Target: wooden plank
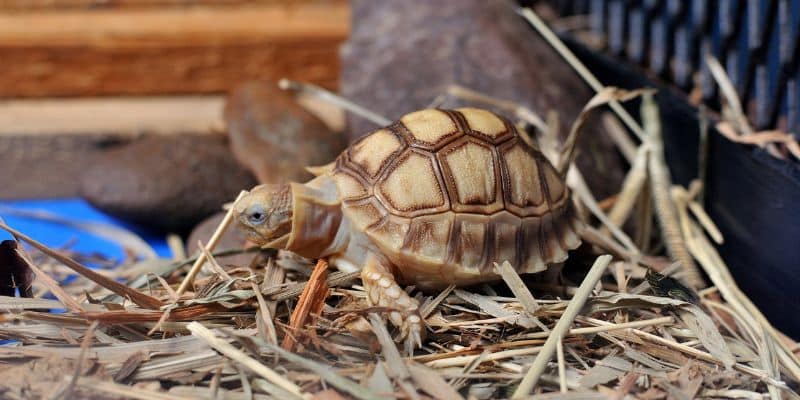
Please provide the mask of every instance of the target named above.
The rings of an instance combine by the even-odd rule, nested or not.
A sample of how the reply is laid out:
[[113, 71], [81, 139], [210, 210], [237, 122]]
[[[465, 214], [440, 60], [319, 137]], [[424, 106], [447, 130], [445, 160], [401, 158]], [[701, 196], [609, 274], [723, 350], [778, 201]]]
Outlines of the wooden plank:
[[129, 136], [145, 133], [163, 134], [186, 133], [203, 134], [223, 131], [222, 109], [225, 101], [222, 96], [154, 96], [144, 97], [58, 99], [0, 101], [0, 137], [61, 134], [83, 134]]
[[190, 7], [204, 5], [224, 6], [237, 5], [270, 4], [283, 4], [303, 2], [312, 2], [316, 0], [0, 0], [0, 9], [5, 10], [31, 10], [36, 9], [49, 10], [53, 10], [73, 8], [94, 9], [123, 8], [170, 7]]
[[0, 12], [0, 97], [64, 96], [199, 93], [224, 93], [237, 83], [251, 79], [276, 80], [283, 77], [313, 82], [329, 88], [335, 87], [338, 79], [338, 46], [349, 34], [349, 5], [338, 0], [328, 3], [270, 4], [252, 6], [81, 10], [14, 12]]

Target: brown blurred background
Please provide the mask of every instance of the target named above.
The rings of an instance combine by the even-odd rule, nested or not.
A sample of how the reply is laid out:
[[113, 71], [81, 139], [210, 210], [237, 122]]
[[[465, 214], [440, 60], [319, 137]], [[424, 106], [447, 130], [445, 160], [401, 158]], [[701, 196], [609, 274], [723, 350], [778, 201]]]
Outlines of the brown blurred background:
[[0, 5], [0, 157], [0, 199], [78, 196], [81, 175], [90, 168], [97, 153], [145, 134], [190, 135], [194, 141], [214, 140], [194, 136], [221, 133], [224, 125], [222, 121], [223, 96], [237, 84], [254, 79], [273, 81], [284, 77], [310, 82], [335, 90], [339, 72], [338, 47], [349, 34], [349, 5], [347, 1], [191, 0], [1, 0]]

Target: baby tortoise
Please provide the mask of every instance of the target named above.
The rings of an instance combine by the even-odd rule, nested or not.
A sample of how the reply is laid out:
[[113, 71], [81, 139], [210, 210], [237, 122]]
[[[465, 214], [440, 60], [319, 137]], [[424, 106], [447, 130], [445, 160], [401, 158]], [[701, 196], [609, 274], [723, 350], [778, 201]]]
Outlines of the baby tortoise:
[[237, 220], [255, 243], [285, 249], [309, 258], [327, 257], [330, 263], [345, 271], [360, 271], [370, 304], [389, 308], [391, 322], [402, 329], [408, 350], [421, 344], [423, 329], [418, 302], [404, 291], [399, 284], [412, 284], [422, 289], [440, 289], [451, 284], [464, 285], [500, 279], [493, 269], [493, 263], [508, 261], [522, 274], [544, 271], [548, 264], [565, 261], [568, 250], [580, 245], [579, 234], [584, 225], [576, 214], [563, 177], [538, 149], [526, 144], [513, 124], [489, 111], [471, 108], [452, 110], [428, 109], [410, 113], [388, 126], [370, 133], [351, 145], [332, 164], [316, 169], [317, 177], [304, 184], [262, 185], [255, 188], [235, 205]]

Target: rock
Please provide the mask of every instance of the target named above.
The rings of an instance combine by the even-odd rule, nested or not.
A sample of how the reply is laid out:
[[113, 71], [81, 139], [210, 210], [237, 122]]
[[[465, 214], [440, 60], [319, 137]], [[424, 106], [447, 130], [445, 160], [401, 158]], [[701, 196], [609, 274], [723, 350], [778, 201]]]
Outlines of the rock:
[[303, 169], [307, 166], [319, 166], [333, 161], [347, 144], [342, 134], [332, 132], [322, 121], [299, 105], [291, 93], [281, 90], [272, 82], [254, 81], [242, 85], [233, 91], [228, 100], [225, 110], [225, 118], [231, 146], [237, 160], [254, 174], [261, 183], [273, 183], [293, 181], [304, 182], [313, 176]]
[[109, 149], [90, 163], [81, 181], [81, 194], [93, 205], [103, 211], [125, 220], [162, 231], [185, 232], [205, 217], [221, 209], [224, 203], [234, 200], [239, 191], [252, 187], [256, 182], [253, 176], [236, 162], [229, 149], [226, 138], [221, 135], [177, 135], [148, 135], [129, 143]]
[[[344, 96], [390, 119], [395, 119], [409, 112], [426, 107], [452, 84], [457, 84], [500, 99], [515, 101], [533, 110], [544, 118], [550, 109], [558, 112], [564, 137], [572, 122], [592, 95], [591, 91], [554, 50], [515, 13], [511, 1], [468, 0], [440, 2], [422, 0], [400, 1], [352, 0], [353, 27], [351, 37], [341, 50], [342, 72], [340, 91]], [[585, 131], [579, 143], [578, 163], [597, 197], [603, 197], [615, 191], [622, 179], [623, 169], [612, 142], [595, 127]], [[377, 127], [369, 122], [351, 115], [348, 119], [348, 135], [351, 140]], [[449, 107], [468, 104], [450, 101], [443, 105]]]
[[[205, 219], [196, 226], [191, 232], [186, 242], [186, 246], [187, 254], [191, 256], [199, 253], [198, 241], [202, 241], [205, 246], [224, 217], [226, 212], [218, 212]], [[233, 224], [225, 231], [213, 252], [232, 250], [240, 250], [248, 247], [247, 239], [244, 233]], [[248, 254], [239, 254], [221, 257], [216, 257], [221, 264], [229, 264], [239, 266], [248, 266], [255, 255], [250, 253]]]

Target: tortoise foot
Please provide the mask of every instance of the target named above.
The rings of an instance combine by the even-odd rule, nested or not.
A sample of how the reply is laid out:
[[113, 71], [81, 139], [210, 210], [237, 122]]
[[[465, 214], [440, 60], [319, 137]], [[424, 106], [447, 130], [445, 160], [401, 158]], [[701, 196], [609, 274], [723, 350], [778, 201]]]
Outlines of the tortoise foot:
[[401, 330], [400, 338], [405, 340], [405, 350], [412, 355], [415, 348], [421, 347], [425, 334], [424, 323], [419, 313], [419, 303], [398, 285], [389, 269], [377, 261], [374, 257], [370, 257], [362, 270], [361, 276], [363, 284], [366, 290], [368, 303], [373, 306], [378, 306], [390, 309], [389, 316], [390, 322]]

